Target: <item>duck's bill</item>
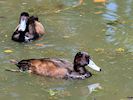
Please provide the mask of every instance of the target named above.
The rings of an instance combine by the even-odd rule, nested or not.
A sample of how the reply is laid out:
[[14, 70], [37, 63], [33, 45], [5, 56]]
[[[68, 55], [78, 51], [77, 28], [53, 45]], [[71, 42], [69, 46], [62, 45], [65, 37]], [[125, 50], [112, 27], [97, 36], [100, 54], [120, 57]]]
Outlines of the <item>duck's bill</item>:
[[88, 66], [94, 70], [97, 71], [101, 71], [101, 68], [96, 65], [92, 60], [90, 60]]
[[25, 31], [26, 27], [26, 21], [27, 23], [26, 19], [22, 19], [20, 20], [20, 24], [18, 30], [19, 31]]

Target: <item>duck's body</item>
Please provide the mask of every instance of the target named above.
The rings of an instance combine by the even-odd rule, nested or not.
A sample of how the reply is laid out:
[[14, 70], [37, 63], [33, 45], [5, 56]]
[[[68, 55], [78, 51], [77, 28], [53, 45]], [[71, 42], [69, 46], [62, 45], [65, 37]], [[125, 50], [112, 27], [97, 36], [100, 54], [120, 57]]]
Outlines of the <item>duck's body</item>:
[[[57, 78], [69, 78], [80, 79], [84, 79], [90, 77], [92, 74], [88, 71], [86, 71], [88, 70], [84, 67], [89, 64], [90, 60], [90, 58], [88, 54], [84, 52], [77, 53], [74, 59], [74, 64], [73, 64], [68, 61], [63, 59], [49, 58], [33, 59], [23, 60], [19, 61], [21, 62], [15, 63], [18, 67], [20, 70], [25, 71], [39, 75], [52, 77]], [[94, 69], [98, 71], [102, 70], [100, 68], [95, 65], [94, 64], [94, 68], [95, 66], [98, 68], [96, 69], [97, 68]]]
[[38, 21], [38, 17], [34, 17], [34, 16], [29, 17], [29, 14], [26, 12], [22, 12], [24, 13], [21, 13], [20, 17], [19, 24], [16, 28], [15, 31], [12, 36], [12, 40], [19, 42], [27, 42], [35, 40], [42, 36], [42, 35], [46, 33], [44, 28], [42, 24]]
[[18, 63], [18, 67], [26, 66], [24, 67], [27, 67], [22, 69], [23, 71], [27, 69], [26, 68], [29, 68], [28, 71], [31, 73], [37, 74], [38, 75], [47, 76], [59, 78], [65, 78], [68, 72], [73, 70], [72, 64], [70, 62], [63, 60], [52, 58], [54, 59], [47, 58], [44, 58], [40, 59], [33, 59], [23, 60], [19, 62]]

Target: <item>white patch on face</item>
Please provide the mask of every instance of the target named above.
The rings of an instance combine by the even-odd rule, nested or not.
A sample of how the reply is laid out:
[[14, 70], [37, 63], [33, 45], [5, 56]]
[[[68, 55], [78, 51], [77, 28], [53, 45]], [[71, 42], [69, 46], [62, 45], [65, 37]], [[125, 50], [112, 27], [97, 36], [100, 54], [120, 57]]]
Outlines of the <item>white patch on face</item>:
[[94, 70], [97, 71], [101, 71], [101, 68], [96, 65], [92, 60], [89, 60], [89, 62], [88, 66]]
[[19, 31], [25, 31], [26, 27], [26, 20], [22, 19], [21, 18], [20, 24], [18, 30]]

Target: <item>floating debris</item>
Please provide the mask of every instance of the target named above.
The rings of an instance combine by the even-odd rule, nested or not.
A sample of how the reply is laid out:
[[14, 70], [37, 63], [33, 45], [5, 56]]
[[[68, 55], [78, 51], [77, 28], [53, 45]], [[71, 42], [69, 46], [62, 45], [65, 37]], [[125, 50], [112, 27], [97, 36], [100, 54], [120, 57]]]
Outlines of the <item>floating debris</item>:
[[98, 52], [102, 52], [106, 51], [102, 48], [97, 48], [95, 49], [94, 50], [94, 51]]
[[70, 38], [70, 36], [66, 35], [62, 37], [64, 38], [67, 39], [65, 38]]
[[115, 50], [117, 53], [121, 53], [125, 52], [125, 49], [124, 48], [118, 48]]
[[108, 1], [106, 0], [93, 0], [93, 2], [98, 3], [104, 3]]
[[98, 12], [94, 12], [94, 14], [103, 14], [103, 11], [96, 11]]
[[44, 44], [38, 43], [34, 44], [37, 46], [44, 46]]
[[102, 89], [102, 86], [101, 88], [100, 83], [93, 83], [95, 84], [88, 85], [89, 93], [90, 94], [95, 91], [98, 91], [95, 89]]
[[5, 53], [12, 53], [14, 51], [10, 50], [4, 50]]
[[84, 0], [79, 0], [79, 3], [80, 5], [83, 4]]
[[48, 92], [50, 96], [53, 96], [57, 94], [58, 92], [51, 89], [48, 91]]

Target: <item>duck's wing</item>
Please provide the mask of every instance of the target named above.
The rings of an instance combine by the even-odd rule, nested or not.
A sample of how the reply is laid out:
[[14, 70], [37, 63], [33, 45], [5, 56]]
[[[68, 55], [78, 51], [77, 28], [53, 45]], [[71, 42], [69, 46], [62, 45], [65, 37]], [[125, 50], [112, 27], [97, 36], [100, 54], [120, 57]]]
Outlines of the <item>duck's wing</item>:
[[40, 22], [36, 21], [35, 22], [35, 29], [38, 34], [45, 34], [46, 32], [43, 26]]
[[66, 60], [62, 59], [58, 59], [52, 58], [53, 59], [49, 59], [55, 64], [56, 64], [56, 66], [65, 68], [71, 70], [73, 70], [73, 64], [70, 62]]

